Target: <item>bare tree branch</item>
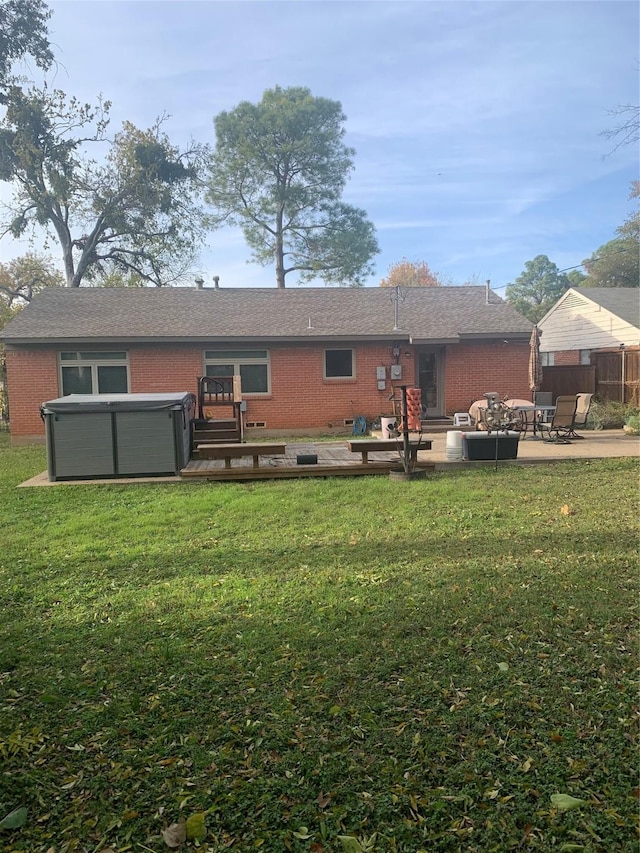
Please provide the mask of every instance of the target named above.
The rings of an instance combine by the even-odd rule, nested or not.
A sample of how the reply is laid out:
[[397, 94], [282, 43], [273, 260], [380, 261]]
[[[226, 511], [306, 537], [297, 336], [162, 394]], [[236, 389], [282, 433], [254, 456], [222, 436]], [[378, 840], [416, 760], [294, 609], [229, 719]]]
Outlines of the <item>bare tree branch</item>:
[[610, 156], [620, 148], [626, 145], [637, 143], [640, 139], [640, 105], [627, 104], [621, 105], [612, 110], [608, 110], [608, 114], [617, 118], [621, 121], [617, 126], [601, 133], [605, 138], [615, 141], [615, 145], [604, 157]]

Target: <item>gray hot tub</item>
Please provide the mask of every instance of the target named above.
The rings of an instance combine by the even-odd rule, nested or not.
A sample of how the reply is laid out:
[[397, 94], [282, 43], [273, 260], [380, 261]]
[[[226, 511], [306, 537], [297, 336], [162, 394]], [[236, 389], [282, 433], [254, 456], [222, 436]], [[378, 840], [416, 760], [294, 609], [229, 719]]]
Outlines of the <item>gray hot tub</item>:
[[196, 396], [187, 392], [139, 394], [70, 395], [44, 403], [40, 411], [45, 421], [49, 480], [62, 479], [177, 474], [189, 461], [191, 450], [191, 422], [195, 415]]

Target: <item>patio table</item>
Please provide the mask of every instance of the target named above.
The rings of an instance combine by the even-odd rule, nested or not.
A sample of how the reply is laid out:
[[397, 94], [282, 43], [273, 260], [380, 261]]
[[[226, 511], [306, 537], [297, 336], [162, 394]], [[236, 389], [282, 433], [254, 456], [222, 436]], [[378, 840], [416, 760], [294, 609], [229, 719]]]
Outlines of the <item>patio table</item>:
[[[522, 412], [524, 416], [525, 426], [525, 434], [530, 423], [533, 428], [533, 436], [537, 436], [539, 423], [550, 418], [556, 410], [556, 406], [545, 406], [530, 404], [532, 405], [516, 405], [512, 407], [514, 411]], [[529, 418], [529, 413], [534, 413], [530, 422]]]

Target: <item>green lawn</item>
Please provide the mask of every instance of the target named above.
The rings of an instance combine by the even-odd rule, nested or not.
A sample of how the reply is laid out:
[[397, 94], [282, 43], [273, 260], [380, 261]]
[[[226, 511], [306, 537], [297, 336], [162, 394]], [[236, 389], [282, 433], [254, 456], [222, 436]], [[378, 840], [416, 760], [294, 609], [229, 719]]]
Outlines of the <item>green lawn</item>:
[[[17, 484], [45, 468], [43, 448], [8, 449], [0, 446], [0, 815], [22, 826], [0, 829], [0, 850], [34, 853], [164, 851], [183, 832], [189, 836], [181, 849], [326, 853], [472, 851], [637, 851], [638, 793], [636, 732], [638, 644], [638, 464], [630, 460], [460, 471], [405, 485], [382, 477], [231, 484], [138, 484], [16, 489]], [[572, 795], [569, 810], [554, 795]]]

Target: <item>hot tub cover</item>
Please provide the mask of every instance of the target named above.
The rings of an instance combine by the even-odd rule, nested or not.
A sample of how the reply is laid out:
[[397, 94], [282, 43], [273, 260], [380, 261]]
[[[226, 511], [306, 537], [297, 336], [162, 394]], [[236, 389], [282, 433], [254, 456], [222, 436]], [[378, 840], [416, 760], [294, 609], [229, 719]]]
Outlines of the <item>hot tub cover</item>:
[[76, 411], [89, 412], [107, 412], [144, 411], [194, 407], [196, 402], [195, 395], [189, 392], [182, 392], [165, 393], [107, 394], [98, 395], [72, 394], [43, 403], [43, 409], [52, 413], [67, 413]]

